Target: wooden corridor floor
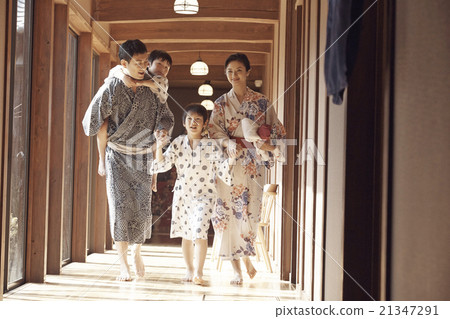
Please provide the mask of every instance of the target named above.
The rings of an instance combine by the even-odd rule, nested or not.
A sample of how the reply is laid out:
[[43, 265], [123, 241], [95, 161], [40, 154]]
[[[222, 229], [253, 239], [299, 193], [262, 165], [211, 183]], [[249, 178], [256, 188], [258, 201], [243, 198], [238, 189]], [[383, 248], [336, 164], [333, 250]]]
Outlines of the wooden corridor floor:
[[4, 294], [4, 302], [36, 300], [43, 301], [66, 300], [85, 301], [89, 300], [94, 301], [106, 300], [111, 301], [121, 300], [130, 301], [285, 301], [300, 300], [299, 294], [290, 283], [280, 281], [278, 274], [268, 272], [263, 261], [252, 260], [258, 272], [256, 276], [252, 281], [245, 273], [243, 286], [233, 286], [229, 284], [233, 274], [229, 260], [224, 262], [221, 273], [216, 270], [216, 262], [212, 263], [210, 258], [211, 248], [209, 248], [204, 271], [204, 278], [207, 282], [207, 286], [199, 286], [189, 283], [181, 283], [181, 279], [185, 273], [185, 267], [181, 251], [181, 247], [147, 244], [142, 246], [142, 253], [146, 267], [146, 273], [144, 278], [126, 282], [119, 282], [114, 279], [120, 271], [116, 251], [108, 251], [103, 254], [92, 254], [88, 256], [86, 263], [73, 262], [62, 268], [61, 275], [47, 275], [44, 284], [27, 283]]

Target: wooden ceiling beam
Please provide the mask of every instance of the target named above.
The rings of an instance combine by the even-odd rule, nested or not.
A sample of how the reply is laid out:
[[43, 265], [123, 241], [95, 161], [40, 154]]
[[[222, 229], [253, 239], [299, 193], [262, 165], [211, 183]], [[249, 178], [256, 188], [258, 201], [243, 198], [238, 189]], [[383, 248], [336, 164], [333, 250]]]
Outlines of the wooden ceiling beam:
[[[193, 52], [178, 52], [170, 53], [174, 65], [190, 65], [199, 59], [199, 53], [195, 51]], [[230, 54], [230, 52], [203, 52], [200, 56], [203, 61], [209, 66], [217, 65], [222, 66], [227, 58]], [[246, 53], [251, 65], [266, 65], [266, 54], [252, 53]]]
[[136, 23], [124, 24], [112, 24], [110, 29], [112, 38], [119, 42], [129, 39], [130, 37], [140, 39], [145, 42], [152, 40], [167, 41], [167, 39], [183, 39], [186, 43], [186, 39], [190, 39], [194, 42], [199, 42], [200, 39], [207, 40], [215, 39], [223, 41], [225, 40], [229, 42], [238, 40], [251, 41], [272, 41], [274, 34], [274, 26], [267, 24], [232, 22], [217, 23], [213, 25], [203, 22], [191, 22], [180, 23], [164, 22], [134, 24]]
[[[203, 82], [209, 80], [213, 82], [218, 81], [220, 82], [227, 81], [224, 71], [224, 66], [213, 66], [209, 67], [209, 71], [208, 75], [204, 76], [194, 76], [190, 74], [190, 66], [186, 65], [178, 65], [174, 64], [170, 71], [168, 75], [169, 83], [169, 88], [171, 85], [171, 81], [185, 80], [188, 81], [199, 81]], [[253, 66], [250, 73], [248, 78], [251, 82], [256, 79], [262, 79], [265, 71], [265, 66]]]
[[212, 52], [226, 52], [231, 53], [235, 52], [252, 53], [267, 53], [267, 54], [271, 52], [271, 43], [239, 43], [233, 42], [211, 43], [168, 43], [164, 41], [159, 42], [146, 43], [148, 50], [151, 51], [155, 49], [164, 50], [171, 54], [177, 52], [198, 52], [196, 53], [205, 51]]
[[176, 14], [173, 9], [173, 1], [157, 1], [139, 0], [127, 1], [125, 4], [123, 0], [95, 0], [94, 17], [97, 21], [108, 22], [131, 21], [139, 21], [169, 19], [177, 19], [179, 20], [197, 18], [206, 18], [211, 19], [222, 18], [243, 19], [247, 21], [250, 19], [261, 22], [273, 23], [277, 21], [279, 17], [279, 0], [229, 0], [225, 1], [221, 0], [202, 0], [199, 4], [199, 12], [194, 16], [188, 16]]

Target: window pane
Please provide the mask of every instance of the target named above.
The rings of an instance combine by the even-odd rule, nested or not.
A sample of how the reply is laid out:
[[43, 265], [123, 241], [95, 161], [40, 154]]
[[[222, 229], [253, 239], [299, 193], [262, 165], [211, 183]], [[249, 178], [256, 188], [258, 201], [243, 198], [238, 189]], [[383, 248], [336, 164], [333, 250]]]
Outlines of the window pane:
[[13, 43], [12, 48], [12, 57], [14, 61], [11, 72], [12, 80], [10, 122], [9, 185], [9, 231], [7, 277], [8, 287], [15, 283], [23, 282], [25, 275], [26, 231], [27, 211], [27, 186], [29, 152], [28, 148], [29, 140], [29, 108], [31, 76], [31, 16], [32, 0], [19, 0], [15, 3], [16, 7], [12, 9], [16, 14], [15, 23], [12, 34]]

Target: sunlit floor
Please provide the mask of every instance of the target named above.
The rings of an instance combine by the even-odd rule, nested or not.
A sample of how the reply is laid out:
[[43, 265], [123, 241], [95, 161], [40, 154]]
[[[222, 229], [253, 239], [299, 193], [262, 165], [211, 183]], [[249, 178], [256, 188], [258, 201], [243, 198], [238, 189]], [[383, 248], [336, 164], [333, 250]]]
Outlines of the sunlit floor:
[[228, 283], [233, 275], [230, 263], [225, 261], [220, 272], [216, 270], [216, 262], [211, 262], [209, 249], [203, 278], [207, 281], [207, 286], [199, 286], [189, 283], [181, 283], [185, 269], [180, 246], [165, 246], [152, 244], [143, 246], [142, 252], [146, 268], [146, 273], [144, 278], [127, 282], [119, 282], [115, 280], [119, 270], [118, 258], [115, 251], [108, 251], [103, 254], [92, 254], [88, 256], [86, 264], [73, 262], [62, 268], [62, 275], [47, 275], [45, 284], [28, 283], [4, 294], [4, 301], [23, 300], [120, 300], [137, 301], [141, 300], [176, 301], [186, 300], [205, 301], [232, 301], [236, 300], [247, 301], [279, 301], [300, 300], [299, 294], [291, 284], [279, 280], [279, 274], [268, 272], [263, 261], [253, 263], [258, 272], [255, 278], [251, 281], [245, 274], [243, 286], [233, 286]]

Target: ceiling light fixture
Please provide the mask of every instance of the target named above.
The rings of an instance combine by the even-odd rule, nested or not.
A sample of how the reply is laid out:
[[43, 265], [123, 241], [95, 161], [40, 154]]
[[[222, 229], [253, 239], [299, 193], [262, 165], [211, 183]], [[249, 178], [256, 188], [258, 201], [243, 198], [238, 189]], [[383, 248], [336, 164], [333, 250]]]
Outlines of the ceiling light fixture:
[[198, 94], [201, 96], [212, 96], [213, 94], [213, 89], [211, 85], [210, 86], [210, 81], [205, 81], [205, 83], [200, 86], [198, 90]]
[[214, 102], [212, 100], [206, 99], [202, 101], [201, 104], [202, 105], [207, 109], [205, 110], [213, 110], [214, 108]]
[[198, 1], [196, 0], [175, 0], [174, 5], [174, 11], [179, 14], [197, 14], [199, 9]]
[[199, 76], [207, 75], [209, 73], [209, 69], [207, 64], [201, 60], [200, 56], [200, 52], [199, 55], [199, 57], [197, 61], [192, 64], [190, 68], [190, 72], [192, 75]]

